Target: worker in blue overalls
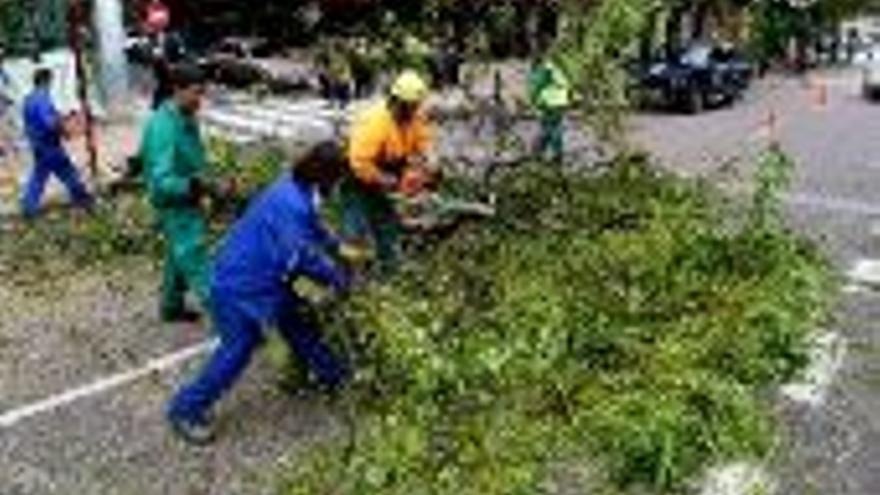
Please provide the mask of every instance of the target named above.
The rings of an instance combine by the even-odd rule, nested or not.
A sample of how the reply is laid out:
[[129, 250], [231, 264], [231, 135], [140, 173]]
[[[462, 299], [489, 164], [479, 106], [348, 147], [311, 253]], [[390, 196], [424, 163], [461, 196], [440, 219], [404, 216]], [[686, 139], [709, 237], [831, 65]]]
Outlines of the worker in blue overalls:
[[23, 117], [26, 134], [33, 152], [34, 165], [22, 199], [22, 209], [24, 216], [30, 218], [37, 214], [46, 184], [51, 175], [56, 176], [66, 187], [74, 204], [86, 208], [92, 207], [93, 199], [85, 187], [75, 166], [63, 145], [64, 131], [64, 121], [54, 104], [50, 92], [53, 76], [51, 70], [42, 68], [34, 73], [34, 89], [27, 97], [24, 104]]
[[320, 220], [317, 204], [321, 195], [329, 192], [347, 171], [345, 153], [334, 143], [324, 143], [316, 146], [253, 201], [245, 215], [232, 227], [217, 254], [211, 285], [211, 307], [213, 319], [220, 342], [195, 380], [181, 389], [168, 405], [167, 416], [174, 432], [188, 442], [198, 445], [209, 443], [214, 437], [209, 410], [239, 378], [254, 352], [265, 340], [263, 329], [270, 324], [276, 326], [284, 340], [324, 387], [334, 389], [344, 382], [349, 373], [347, 366], [323, 343], [319, 331], [302, 318], [302, 300], [293, 289], [293, 282], [302, 275], [339, 292], [346, 291], [348, 282], [346, 271], [330, 260], [340, 249], [339, 241], [325, 229]]

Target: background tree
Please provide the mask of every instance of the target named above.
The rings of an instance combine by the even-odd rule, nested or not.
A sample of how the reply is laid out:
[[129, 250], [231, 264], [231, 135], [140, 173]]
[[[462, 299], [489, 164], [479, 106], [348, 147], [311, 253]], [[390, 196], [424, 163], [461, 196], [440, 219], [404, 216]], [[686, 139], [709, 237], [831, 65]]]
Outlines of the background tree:
[[9, 0], [0, 2], [0, 42], [4, 42], [10, 49], [13, 54], [24, 54], [35, 56], [41, 51], [66, 45], [66, 0]]

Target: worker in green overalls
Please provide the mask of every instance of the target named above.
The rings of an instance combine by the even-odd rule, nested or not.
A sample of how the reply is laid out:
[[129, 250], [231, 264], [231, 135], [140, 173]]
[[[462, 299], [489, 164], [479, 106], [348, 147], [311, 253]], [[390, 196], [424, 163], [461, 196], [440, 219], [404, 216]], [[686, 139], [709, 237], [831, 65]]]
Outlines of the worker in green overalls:
[[538, 111], [540, 115], [540, 134], [535, 147], [536, 154], [542, 157], [549, 151], [553, 160], [558, 162], [562, 160], [564, 152], [564, 125], [565, 113], [571, 104], [572, 96], [572, 89], [569, 80], [562, 70], [553, 62], [549, 60], [535, 60], [529, 75], [528, 84], [529, 99], [531, 103]]
[[192, 290], [206, 310], [208, 301], [209, 260], [206, 242], [206, 223], [201, 205], [206, 189], [202, 176], [207, 169], [205, 151], [197, 120], [204, 91], [204, 76], [198, 68], [190, 66], [179, 66], [172, 69], [173, 97], [165, 101], [150, 118], [144, 130], [140, 152], [149, 199], [156, 212], [159, 227], [165, 243], [165, 260], [159, 316], [166, 322], [193, 322], [199, 319], [200, 314], [185, 307], [186, 290]]

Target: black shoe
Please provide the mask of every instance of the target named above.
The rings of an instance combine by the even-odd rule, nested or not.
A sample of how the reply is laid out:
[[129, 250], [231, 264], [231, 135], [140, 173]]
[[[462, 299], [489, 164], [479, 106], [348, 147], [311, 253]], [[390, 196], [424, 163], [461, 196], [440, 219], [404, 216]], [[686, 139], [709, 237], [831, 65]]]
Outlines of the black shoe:
[[179, 323], [193, 324], [201, 321], [202, 317], [201, 313], [191, 310], [186, 309], [178, 312], [168, 312], [162, 311], [160, 315], [163, 322], [172, 324]]
[[185, 442], [194, 446], [208, 446], [216, 440], [216, 432], [210, 420], [196, 421], [168, 416], [168, 421], [171, 429], [174, 434]]

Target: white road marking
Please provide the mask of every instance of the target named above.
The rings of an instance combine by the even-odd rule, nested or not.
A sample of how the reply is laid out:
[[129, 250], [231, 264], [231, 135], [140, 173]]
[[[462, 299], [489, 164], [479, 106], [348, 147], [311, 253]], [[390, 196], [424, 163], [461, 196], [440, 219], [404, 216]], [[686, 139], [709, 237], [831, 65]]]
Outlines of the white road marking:
[[10, 428], [23, 421], [38, 415], [56, 410], [79, 400], [104, 393], [158, 372], [166, 371], [200, 355], [207, 353], [217, 345], [217, 339], [213, 339], [151, 361], [142, 367], [98, 380], [90, 384], [64, 392], [29, 405], [10, 410], [0, 414], [0, 429]]
[[851, 283], [842, 287], [841, 292], [847, 295], [856, 295], [865, 294], [869, 293], [869, 289], [863, 285], [856, 283]]
[[839, 335], [834, 333], [826, 333], [821, 335], [815, 340], [811, 353], [810, 364], [805, 373], [802, 381], [786, 385], [781, 388], [781, 394], [794, 402], [805, 404], [811, 407], [817, 407], [824, 403], [835, 376], [843, 365], [846, 352], [845, 340]]
[[[843, 338], [839, 334], [825, 333], [816, 338], [811, 355], [811, 363], [805, 375], [803, 382], [786, 385], [781, 388], [781, 393], [793, 401], [809, 404], [814, 407], [823, 403], [834, 377], [842, 365], [845, 351]], [[771, 494], [777, 491], [776, 481], [768, 473], [765, 466], [748, 462], [738, 462], [715, 467], [709, 470], [699, 486], [701, 495], [738, 495]]]
[[700, 491], [701, 495], [750, 495], [759, 493], [768, 494], [775, 492], [775, 485], [763, 467], [745, 462], [740, 462], [718, 467], [709, 471]]
[[864, 287], [875, 287], [880, 286], [880, 260], [863, 259], [856, 262], [846, 275], [854, 283]]
[[[875, 216], [880, 217], [880, 203], [874, 203], [831, 196], [811, 193], [788, 193], [783, 196], [783, 202], [788, 206], [800, 206], [818, 208], [824, 210], [866, 216]], [[729, 185], [721, 188], [725, 193], [735, 196], [749, 196], [754, 192], [744, 185]], [[868, 230], [873, 233], [875, 228], [880, 229], [880, 227], [872, 225]]]
[[809, 206], [822, 208], [822, 209], [868, 216], [880, 216], [880, 204], [869, 203], [865, 202], [819, 195], [800, 193], [794, 193], [785, 195], [785, 202], [790, 205], [795, 206]]

